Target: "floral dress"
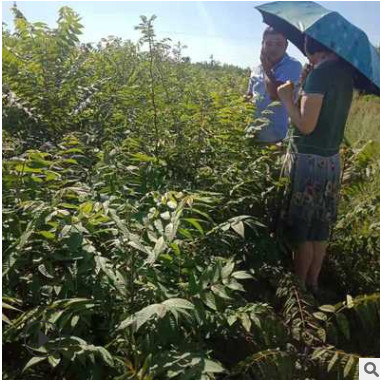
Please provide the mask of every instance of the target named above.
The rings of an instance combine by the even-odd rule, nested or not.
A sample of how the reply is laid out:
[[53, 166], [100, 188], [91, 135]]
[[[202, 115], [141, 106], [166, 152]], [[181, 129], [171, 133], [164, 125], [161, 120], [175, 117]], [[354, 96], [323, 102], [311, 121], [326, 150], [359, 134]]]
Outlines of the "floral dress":
[[307, 241], [324, 241], [328, 240], [331, 226], [337, 219], [337, 213], [340, 184], [340, 158], [339, 153], [332, 156], [327, 157], [311, 154], [295, 153], [290, 151], [285, 155], [284, 168], [284, 174], [289, 180], [283, 199], [280, 218], [282, 222], [283, 230], [288, 237], [294, 242], [299, 243]]

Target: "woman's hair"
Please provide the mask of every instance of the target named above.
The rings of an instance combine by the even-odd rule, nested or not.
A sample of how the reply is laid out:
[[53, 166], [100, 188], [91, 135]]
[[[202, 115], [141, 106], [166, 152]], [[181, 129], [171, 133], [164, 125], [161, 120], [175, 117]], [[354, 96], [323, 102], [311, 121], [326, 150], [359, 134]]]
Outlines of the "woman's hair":
[[326, 52], [331, 53], [332, 51], [324, 45], [312, 38], [308, 36], [306, 37], [305, 35], [306, 41], [306, 46], [305, 44], [306, 52], [311, 55], [312, 55], [318, 52]]

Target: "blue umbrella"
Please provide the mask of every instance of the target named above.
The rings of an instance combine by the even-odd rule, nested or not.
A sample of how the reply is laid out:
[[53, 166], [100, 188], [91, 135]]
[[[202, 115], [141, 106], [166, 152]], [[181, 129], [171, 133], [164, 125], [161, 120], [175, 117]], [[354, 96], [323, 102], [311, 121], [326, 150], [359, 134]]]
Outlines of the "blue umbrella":
[[337, 12], [331, 11], [312, 1], [278, 1], [267, 3], [256, 7], [263, 16], [264, 22], [282, 33], [296, 46], [305, 54], [304, 49], [304, 36], [308, 35], [336, 53], [355, 68], [355, 87], [366, 92], [380, 95], [380, 55], [377, 50], [370, 42], [365, 32], [360, 29], [348, 21]]

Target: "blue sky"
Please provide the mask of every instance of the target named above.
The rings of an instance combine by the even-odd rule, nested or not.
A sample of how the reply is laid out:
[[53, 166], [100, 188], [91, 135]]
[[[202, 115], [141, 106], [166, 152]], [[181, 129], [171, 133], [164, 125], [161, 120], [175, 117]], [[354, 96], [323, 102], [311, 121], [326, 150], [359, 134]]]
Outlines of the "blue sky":
[[[188, 47], [183, 54], [192, 57], [192, 62], [208, 60], [212, 53], [217, 61], [245, 67], [258, 64], [262, 33], [265, 27], [260, 14], [254, 7], [265, 2], [232, 1], [107, 1], [17, 1], [18, 7], [31, 22], [42, 21], [55, 28], [59, 8], [66, 5], [74, 9], [82, 18], [81, 22], [84, 26], [83, 33], [80, 38], [82, 42], [97, 42], [103, 37], [112, 35], [136, 41], [140, 35], [133, 29], [140, 21], [139, 15], [149, 16], [153, 14], [157, 16], [155, 23], [156, 34], [160, 38], [169, 37], [174, 42], [180, 41]], [[380, 28], [379, 24], [380, 2], [352, 1], [321, 1], [320, 4], [329, 9], [340, 12], [343, 16], [365, 31], [374, 45], [380, 45]], [[3, 14], [2, 18], [9, 26], [13, 25], [10, 9], [14, 1], [2, 1], [2, 8]], [[287, 52], [305, 62], [304, 56], [294, 47], [290, 46]]]

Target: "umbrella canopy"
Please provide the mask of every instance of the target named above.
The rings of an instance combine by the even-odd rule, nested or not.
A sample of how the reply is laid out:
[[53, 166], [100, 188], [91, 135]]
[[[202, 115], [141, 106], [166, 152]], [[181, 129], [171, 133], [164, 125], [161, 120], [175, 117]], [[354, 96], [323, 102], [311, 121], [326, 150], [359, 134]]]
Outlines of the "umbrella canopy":
[[277, 1], [268, 3], [255, 7], [262, 13], [264, 22], [282, 33], [297, 47], [306, 55], [304, 51], [304, 36], [308, 35], [336, 53], [355, 68], [355, 88], [380, 95], [380, 55], [375, 47], [370, 43], [366, 33], [352, 24], [343, 17], [339, 13], [331, 11], [312, 1]]

